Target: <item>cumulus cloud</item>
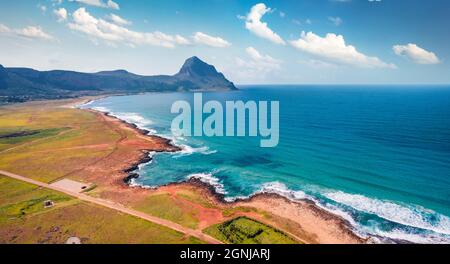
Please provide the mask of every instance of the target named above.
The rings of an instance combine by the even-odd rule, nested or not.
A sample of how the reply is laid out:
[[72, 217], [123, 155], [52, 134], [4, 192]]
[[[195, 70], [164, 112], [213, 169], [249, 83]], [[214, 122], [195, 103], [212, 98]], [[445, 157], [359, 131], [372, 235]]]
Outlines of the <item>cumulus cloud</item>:
[[343, 36], [329, 33], [324, 37], [321, 37], [311, 32], [306, 33], [302, 31], [300, 39], [291, 41], [290, 44], [294, 47], [304, 52], [332, 63], [342, 64], [360, 67], [375, 68], [396, 68], [395, 64], [389, 64], [382, 61], [378, 58], [368, 56], [360, 52], [352, 45], [347, 45]]
[[435, 53], [428, 51], [420, 47], [415, 44], [409, 43], [411, 44], [403, 45], [397, 45], [393, 46], [393, 49], [396, 55], [406, 57], [418, 64], [436, 64], [440, 63], [440, 62], [439, 58], [435, 55]]
[[257, 50], [253, 47], [249, 46], [251, 47], [246, 48], [246, 52], [251, 59], [256, 65], [259, 68], [268, 70], [279, 69], [280, 67], [281, 61], [272, 57], [268, 55], [263, 55]]
[[28, 26], [24, 28], [20, 29], [12, 29], [6, 26], [7, 25], [0, 24], [0, 33], [3, 34], [7, 34], [13, 36], [18, 36], [23, 37], [29, 39], [51, 40], [56, 40], [54, 37], [44, 31], [41, 27], [37, 26]]
[[106, 1], [108, 2], [103, 2], [103, 0], [70, 0], [68, 1], [75, 2], [76, 2], [88, 5], [105, 8], [109, 8], [117, 10], [121, 9], [120, 8], [120, 6], [115, 2], [111, 0]]
[[262, 18], [266, 13], [271, 12], [271, 9], [267, 7], [264, 3], [260, 3], [253, 6], [248, 14], [246, 18], [246, 22], [245, 24], [247, 29], [256, 35], [262, 38], [267, 39], [277, 44], [285, 45], [285, 41], [277, 34], [271, 30], [268, 26], [266, 22], [261, 21]]
[[255, 48], [250, 46], [245, 49], [245, 56], [235, 58], [234, 61], [228, 69], [225, 69], [225, 72], [238, 82], [253, 83], [264, 82], [268, 80], [273, 81], [274, 77], [282, 73], [281, 69], [282, 61], [274, 58], [272, 56], [262, 53]]
[[220, 48], [225, 48], [231, 46], [231, 43], [219, 37], [214, 37], [201, 32], [196, 32], [193, 37], [195, 43], [201, 44], [213, 47]]
[[236, 62], [237, 66], [241, 68], [240, 72], [245, 75], [250, 76], [256, 76], [262, 74], [266, 74], [280, 69], [282, 61], [274, 58], [268, 55], [264, 55], [254, 48], [250, 46], [245, 50], [248, 57], [247, 59], [236, 58]]
[[133, 24], [129, 21], [119, 16], [114, 14], [110, 14], [109, 17], [109, 19], [113, 22], [118, 25], [130, 25]]
[[68, 24], [68, 27], [73, 30], [81, 32], [87, 35], [94, 40], [103, 40], [108, 44], [113, 46], [117, 44], [122, 43], [130, 46], [143, 45], [151, 45], [172, 48], [176, 45], [183, 45], [188, 44], [188, 40], [178, 35], [169, 35], [158, 31], [152, 32], [138, 32], [130, 30], [123, 26], [119, 25], [94, 17], [83, 8], [78, 8], [72, 15], [73, 21]]
[[43, 31], [41, 27], [35, 26], [29, 26], [22, 29], [16, 31], [17, 34], [24, 37], [34, 39], [53, 40], [54, 40], [54, 37]]
[[68, 13], [66, 9], [64, 8], [58, 8], [60, 9], [56, 9], [53, 11], [58, 20], [58, 22], [62, 22], [66, 20], [68, 16]]

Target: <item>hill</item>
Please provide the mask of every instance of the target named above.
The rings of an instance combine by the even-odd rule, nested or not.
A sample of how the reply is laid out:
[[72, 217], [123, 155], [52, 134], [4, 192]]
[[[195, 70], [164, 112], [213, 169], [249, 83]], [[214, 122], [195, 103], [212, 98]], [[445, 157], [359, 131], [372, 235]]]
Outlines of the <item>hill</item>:
[[56, 70], [50, 71], [39, 71], [28, 68], [6, 68], [0, 65], [0, 102], [20, 102], [29, 100], [69, 98], [90, 95], [117, 94], [132, 94], [146, 92], [183, 91], [217, 91], [236, 90], [234, 84], [226, 79], [224, 75], [216, 70], [214, 66], [208, 64], [196, 57], [188, 58], [177, 74], [171, 75], [144, 76], [131, 73], [125, 70], [103, 71], [95, 73], [86, 73], [71, 71]]

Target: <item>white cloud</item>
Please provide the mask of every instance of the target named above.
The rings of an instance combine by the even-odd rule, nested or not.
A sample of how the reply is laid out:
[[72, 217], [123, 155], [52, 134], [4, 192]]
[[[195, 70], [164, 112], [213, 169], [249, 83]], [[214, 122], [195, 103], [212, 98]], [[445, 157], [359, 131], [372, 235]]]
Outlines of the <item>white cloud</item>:
[[263, 55], [253, 47], [249, 46], [251, 47], [246, 48], [246, 52], [248, 55], [252, 60], [254, 62], [259, 66], [262, 68], [271, 70], [274, 69], [279, 69], [280, 67], [281, 61], [274, 58], [268, 55]]
[[38, 4], [37, 6], [44, 14], [47, 10], [47, 7], [44, 5]]
[[179, 35], [175, 35], [174, 39], [175, 43], [177, 43], [179, 45], [189, 45], [192, 43], [189, 40]]
[[10, 28], [5, 25], [1, 24], [0, 25], [0, 33], [7, 33], [11, 32], [11, 29], [8, 29]]
[[110, 8], [118, 10], [120, 9], [119, 5], [115, 2], [111, 0], [108, 0], [107, 2], [107, 6]]
[[115, 23], [115, 24], [124, 26], [125, 25], [129, 25], [133, 24], [129, 21], [119, 16], [114, 14], [110, 14], [109, 17], [110, 20]]
[[88, 5], [105, 8], [109, 8], [117, 10], [121, 9], [120, 8], [120, 6], [115, 2], [111, 0], [108, 0], [106, 3], [101, 0], [68, 0], [72, 2], [77, 2]]
[[138, 32], [130, 30], [122, 26], [100, 19], [94, 17], [87, 12], [85, 8], [80, 8], [72, 14], [73, 21], [67, 25], [70, 29], [81, 32], [89, 36], [93, 40], [104, 40], [108, 45], [115, 46], [121, 43], [133, 47], [137, 45], [148, 45], [159, 46], [169, 48], [173, 48], [176, 44], [181, 45], [186, 44], [187, 40], [182, 37], [177, 35], [175, 36], [170, 35], [157, 31], [148, 33], [146, 32]]
[[29, 39], [53, 40], [57, 40], [54, 37], [44, 31], [41, 27], [37, 26], [28, 26], [24, 28], [20, 29], [11, 29], [5, 25], [1, 24], [0, 25], [0, 33], [3, 34], [7, 34], [13, 36], [18, 36], [23, 37]]
[[53, 11], [58, 20], [58, 22], [62, 22], [66, 20], [68, 16], [67, 10], [64, 8], [58, 8], [60, 9], [56, 9]]
[[248, 14], [246, 18], [246, 22], [245, 24], [247, 29], [259, 37], [267, 39], [277, 44], [285, 45], [285, 41], [277, 34], [271, 30], [268, 26], [266, 22], [261, 21], [262, 17], [267, 13], [271, 11], [271, 9], [267, 7], [262, 2], [253, 6]]
[[248, 57], [247, 59], [236, 58], [236, 65], [240, 68], [239, 71], [241, 77], [247, 76], [248, 78], [263, 77], [269, 73], [280, 69], [282, 61], [274, 58], [268, 55], [264, 55], [254, 48], [250, 46], [245, 50]]
[[231, 43], [219, 37], [215, 37], [205, 34], [201, 32], [196, 32], [193, 37], [193, 38], [196, 43], [219, 48], [223, 48], [231, 46]]
[[340, 26], [343, 22], [343, 20], [339, 17], [328, 17], [328, 20], [334, 24], [336, 26]]
[[245, 49], [246, 56], [242, 58], [238, 57], [235, 58], [234, 63], [231, 63], [232, 67], [225, 69], [226, 73], [231, 76], [231, 78], [239, 82], [250, 83], [256, 83], [269, 81], [273, 81], [275, 77], [282, 73], [281, 68], [282, 61], [274, 58], [266, 54], [263, 54], [254, 48], [250, 46]]
[[53, 40], [54, 40], [54, 37], [43, 31], [41, 27], [35, 26], [29, 26], [22, 29], [16, 31], [17, 34], [24, 37], [34, 39]]
[[334, 64], [326, 62], [320, 60], [310, 59], [311, 60], [299, 61], [299, 63], [307, 66], [314, 69], [333, 69], [338, 67]]
[[393, 46], [393, 49], [396, 55], [400, 56], [404, 56], [410, 59], [414, 62], [418, 64], [436, 64], [440, 63], [440, 62], [439, 58], [435, 55], [435, 53], [428, 51], [420, 47], [415, 44], [409, 43], [411, 44], [403, 45], [397, 45]]
[[290, 44], [294, 47], [302, 51], [314, 56], [330, 62], [360, 67], [377, 68], [396, 68], [395, 65], [386, 63], [375, 57], [370, 57], [359, 52], [354, 46], [346, 44], [343, 36], [329, 33], [324, 37], [321, 37], [311, 32], [306, 33], [302, 32], [301, 39], [290, 41]]

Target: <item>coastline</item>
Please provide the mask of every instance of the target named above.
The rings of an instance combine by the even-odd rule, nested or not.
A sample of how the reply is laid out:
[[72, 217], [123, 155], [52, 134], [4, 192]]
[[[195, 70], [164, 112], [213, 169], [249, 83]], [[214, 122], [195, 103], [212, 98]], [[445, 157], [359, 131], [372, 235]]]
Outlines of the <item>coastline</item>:
[[149, 135], [150, 131], [138, 127], [138, 125], [128, 122], [108, 113], [92, 109], [81, 109], [81, 105], [85, 105], [100, 98], [95, 98], [76, 104], [76, 108], [94, 113], [112, 121], [118, 122], [132, 130], [141, 136], [158, 142], [159, 148], [149, 148], [140, 150], [140, 155], [137, 155], [134, 159], [123, 164], [121, 180], [112, 182], [117, 188], [122, 190], [125, 188], [132, 190], [135, 194], [153, 191], [164, 191], [181, 188], [194, 188], [205, 196], [205, 198], [213, 202], [216, 206], [225, 208], [246, 207], [252, 207], [287, 219], [299, 225], [299, 228], [304, 229], [313, 236], [318, 236], [312, 240], [318, 243], [367, 243], [368, 239], [360, 237], [355, 231], [349, 221], [338, 215], [328, 211], [317, 205], [314, 201], [306, 199], [293, 200], [280, 194], [269, 192], [259, 192], [244, 198], [237, 198], [233, 200], [227, 200], [223, 194], [217, 192], [214, 186], [195, 178], [191, 178], [181, 182], [175, 182], [160, 186], [150, 188], [145, 186], [133, 185], [133, 181], [140, 177], [138, 170], [140, 166], [152, 161], [151, 153], [170, 152], [176, 152], [183, 149], [173, 144], [171, 140], [157, 135]]

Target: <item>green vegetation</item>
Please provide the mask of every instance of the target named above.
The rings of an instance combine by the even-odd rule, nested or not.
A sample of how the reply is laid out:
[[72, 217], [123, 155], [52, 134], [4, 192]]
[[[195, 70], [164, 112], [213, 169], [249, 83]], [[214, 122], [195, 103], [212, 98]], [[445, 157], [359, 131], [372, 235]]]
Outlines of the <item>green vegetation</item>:
[[199, 220], [196, 215], [197, 214], [196, 210], [189, 206], [180, 202], [179, 200], [174, 199], [168, 194], [163, 193], [163, 194], [154, 195], [150, 196], [143, 202], [136, 207], [136, 209], [149, 214], [172, 221], [184, 226], [195, 229], [198, 225]]
[[204, 232], [226, 243], [239, 244], [292, 244], [299, 243], [282, 232], [271, 227], [246, 217], [239, 217], [223, 223], [214, 225], [204, 230]]
[[37, 187], [33, 185], [10, 179], [4, 176], [0, 176], [0, 188], [2, 191], [0, 197], [0, 223], [4, 223], [10, 221], [17, 221], [36, 214], [50, 210], [53, 208], [45, 208], [44, 202], [50, 200], [55, 204], [55, 207], [60, 207], [72, 203], [68, 202], [74, 199], [70, 198], [72, 197], [49, 190]]
[[[103, 122], [99, 122], [98, 118], [95, 114], [82, 110], [56, 107], [51, 105], [43, 108], [34, 107], [32, 103], [24, 105], [0, 108], [0, 121], [1, 125], [0, 132], [0, 169], [26, 176], [44, 182], [50, 182], [87, 166], [111, 153], [113, 147], [111, 143], [119, 139], [119, 135]], [[95, 146], [91, 148], [79, 148], [83, 146]]]
[[[70, 237], [75, 236], [81, 238], [82, 243], [201, 243], [203, 242], [193, 237], [188, 237], [176, 231], [114, 210], [83, 202], [55, 191], [45, 189], [0, 175], [0, 243], [63, 243]], [[52, 200], [55, 204], [50, 208], [44, 208], [44, 202], [48, 200]]]
[[54, 129], [32, 130], [22, 130], [20, 127], [15, 129], [0, 129], [0, 151], [4, 150], [14, 145], [35, 140], [48, 137], [53, 136], [64, 130], [63, 128], [59, 129]]

